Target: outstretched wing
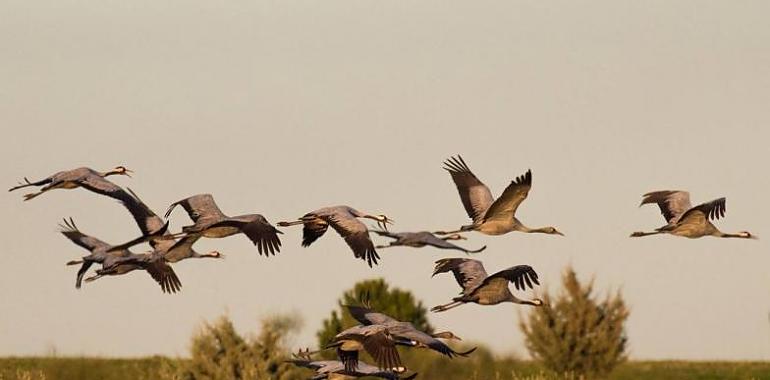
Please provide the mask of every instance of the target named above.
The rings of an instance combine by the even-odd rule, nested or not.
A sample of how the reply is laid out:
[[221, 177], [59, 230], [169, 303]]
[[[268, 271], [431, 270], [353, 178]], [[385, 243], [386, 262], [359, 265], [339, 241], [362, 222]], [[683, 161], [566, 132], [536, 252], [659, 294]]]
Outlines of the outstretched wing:
[[80, 268], [77, 273], [76, 280], [76, 289], [80, 289], [81, 287], [83, 278], [86, 273], [93, 263], [93, 261], [88, 260], [84, 260]]
[[685, 212], [692, 208], [690, 201], [689, 193], [685, 191], [675, 191], [665, 190], [663, 191], [655, 191], [644, 194], [643, 199], [640, 205], [655, 203], [659, 206], [660, 210], [666, 221], [670, 224], [676, 223]]
[[157, 250], [160, 251], [168, 262], [176, 262], [199, 254], [192, 249], [192, 245], [200, 239], [202, 235], [198, 234], [190, 234], [192, 235], [187, 235], [176, 241], [168, 240], [167, 243], [160, 244]]
[[326, 221], [311, 213], [306, 215], [302, 217], [303, 225], [303, 237], [302, 246], [305, 247], [309, 246], [319, 238], [324, 235], [328, 228], [328, 224]]
[[142, 236], [125, 243], [113, 247], [109, 250], [114, 251], [122, 249], [126, 249], [131, 246], [147, 241], [154, 248], [163, 240], [158, 238], [167, 233], [168, 224], [156, 214], [129, 188], [126, 189], [130, 192], [129, 198], [121, 201], [132, 215], [138, 227], [142, 233]]
[[215, 202], [211, 194], [199, 194], [181, 200], [170, 205], [165, 214], [165, 217], [168, 218], [176, 205], [181, 205], [185, 210], [191, 219], [197, 224], [207, 224], [214, 223], [226, 218], [226, 216], [219, 208]]
[[445, 166], [444, 169], [449, 172], [456, 186], [468, 216], [477, 224], [481, 222], [487, 210], [493, 203], [494, 199], [488, 187], [481, 182], [471, 171], [460, 155], [456, 157], [451, 157], [444, 162]]
[[355, 257], [366, 261], [370, 267], [374, 264], [378, 263], [379, 256], [376, 251], [373, 243], [370, 238], [366, 225], [350, 214], [345, 212], [337, 212], [325, 217], [326, 222], [330, 224], [344, 239], [349, 246], [353, 251]]
[[402, 363], [394, 342], [392, 338], [386, 330], [368, 336], [362, 341], [364, 348], [375, 361], [380, 368], [391, 370], [395, 368], [403, 367]]
[[83, 233], [79, 231], [72, 218], [68, 219], [63, 219], [63, 224], [59, 225], [61, 233], [75, 244], [83, 248], [92, 252], [97, 249], [109, 247], [110, 245], [99, 239]]
[[462, 294], [467, 295], [481, 285], [487, 277], [487, 273], [485, 270], [481, 261], [472, 259], [456, 258], [449, 258], [436, 261], [436, 266], [433, 273], [433, 277], [437, 274], [452, 271], [457, 282], [463, 289]]
[[143, 267], [160, 286], [164, 293], [175, 293], [181, 289], [181, 283], [171, 266], [163, 259], [159, 258], [154, 260], [149, 260]]
[[520, 204], [525, 200], [532, 185], [532, 177], [531, 170], [527, 170], [527, 172], [513, 180], [498, 199], [491, 205], [484, 216], [484, 220], [490, 220], [494, 219], [505, 220], [511, 220]]
[[451, 358], [455, 356], [466, 356], [476, 350], [475, 348], [465, 352], [457, 352], [443, 342], [424, 332], [417, 329], [411, 323], [405, 322], [388, 325], [388, 331], [397, 341], [402, 342], [401, 344], [409, 346], [416, 346], [415, 341], [416, 342]]
[[531, 266], [527, 265], [519, 265], [498, 272], [488, 277], [484, 280], [484, 284], [486, 284], [499, 279], [503, 279], [514, 284], [515, 288], [518, 290], [526, 290], [528, 287], [533, 289], [534, 288], [533, 284], [540, 285], [537, 274]]
[[266, 220], [262, 215], [253, 214], [247, 215], [231, 217], [210, 226], [209, 228], [221, 226], [229, 226], [238, 228], [257, 246], [259, 254], [271, 255], [275, 255], [275, 252], [280, 252], [281, 243], [278, 234], [283, 234]]
[[79, 181], [81, 187], [85, 188], [100, 195], [104, 195], [123, 202], [131, 198], [131, 197], [124, 189], [105, 178], [96, 174], [90, 173], [82, 177]]
[[691, 208], [684, 213], [678, 221], [678, 223], [686, 223], [689, 221], [694, 221], [702, 219], [707, 220], [709, 219], [714, 220], [724, 217], [726, 209], [726, 198], [723, 197], [709, 202], [707, 202]]
[[372, 309], [366, 307], [358, 306], [346, 305], [347, 310], [353, 318], [363, 325], [381, 325], [386, 323], [397, 322], [397, 320], [385, 314], [373, 311]]

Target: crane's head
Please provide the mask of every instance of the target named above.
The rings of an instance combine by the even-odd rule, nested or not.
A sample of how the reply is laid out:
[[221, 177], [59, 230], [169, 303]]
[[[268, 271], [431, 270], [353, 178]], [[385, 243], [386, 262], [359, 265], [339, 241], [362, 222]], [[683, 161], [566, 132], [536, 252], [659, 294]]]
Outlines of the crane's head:
[[758, 239], [758, 237], [754, 235], [747, 231], [741, 231], [737, 234], [743, 238], [754, 239]]
[[550, 227], [546, 227], [542, 230], [547, 234], [550, 234], [564, 236], [564, 234], [556, 229], [555, 227], [552, 227], [548, 226]]
[[543, 306], [545, 305], [544, 301], [539, 298], [534, 298], [531, 302], [530, 304], [533, 306]]
[[455, 233], [441, 238], [444, 240], [467, 240], [467, 238], [459, 234]]
[[211, 251], [205, 256], [213, 258], [224, 259], [225, 255], [216, 250], [212, 250], [214, 251]]
[[127, 175], [125, 176], [131, 177], [130, 173], [133, 173], [133, 171], [126, 168], [127, 167], [121, 166], [117, 166], [107, 174], [120, 175]]
[[463, 340], [461, 338], [450, 331], [445, 331], [437, 333], [436, 333], [432, 335], [432, 337], [441, 339], [462, 341], [460, 340]]

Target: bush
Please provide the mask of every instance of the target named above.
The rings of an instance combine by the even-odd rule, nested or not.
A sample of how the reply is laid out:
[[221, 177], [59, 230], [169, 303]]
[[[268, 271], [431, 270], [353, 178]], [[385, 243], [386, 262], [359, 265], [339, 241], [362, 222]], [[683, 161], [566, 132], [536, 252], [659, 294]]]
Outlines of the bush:
[[255, 338], [245, 338], [237, 333], [231, 321], [224, 316], [212, 324], [206, 323], [201, 330], [192, 339], [190, 360], [181, 361], [176, 367], [167, 367], [163, 378], [183, 380], [267, 379], [278, 380], [293, 380], [302, 378], [298, 369], [284, 361], [291, 356], [285, 345], [285, 338], [299, 328], [299, 320], [295, 317], [278, 317], [262, 320], [260, 333]]
[[573, 269], [569, 266], [562, 278], [564, 290], [555, 300], [547, 293], [543, 296], [546, 306], [533, 309], [527, 319], [522, 319], [520, 326], [525, 336], [526, 346], [534, 359], [542, 362], [545, 367], [559, 374], [572, 374], [581, 377], [604, 377], [616, 366], [626, 360], [625, 354], [627, 343], [624, 325], [629, 313], [619, 291], [599, 302], [593, 296], [593, 280], [584, 286], [579, 282]]

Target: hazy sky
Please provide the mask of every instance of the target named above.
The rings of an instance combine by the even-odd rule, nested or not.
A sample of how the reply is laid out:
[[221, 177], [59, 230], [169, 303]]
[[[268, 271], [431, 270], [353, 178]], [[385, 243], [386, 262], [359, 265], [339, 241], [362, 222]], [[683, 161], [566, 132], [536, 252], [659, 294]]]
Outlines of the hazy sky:
[[[0, 165], [4, 186], [85, 165], [104, 171], [121, 163], [136, 171], [135, 178], [113, 178], [119, 185], [130, 186], [158, 213], [174, 200], [210, 191], [227, 214], [261, 212], [272, 222], [294, 218], [324, 205], [347, 204], [369, 213], [385, 213], [397, 220], [394, 231], [453, 228], [468, 222], [451, 179], [441, 168], [442, 160], [459, 152], [497, 196], [514, 176], [533, 169], [533, 189], [517, 215], [529, 226], [555, 225], [568, 236], [509, 234], [497, 238], [471, 233], [467, 246], [489, 245], [479, 257], [490, 272], [526, 262], [538, 270], [544, 288], [558, 290], [563, 267], [572, 263], [583, 280], [595, 276], [598, 290], [621, 289], [632, 310], [628, 326], [632, 359], [770, 359], [770, 249], [768, 150], [770, 118], [770, 3], [763, 1], [494, 1], [472, 2], [422, 1], [130, 1], [0, 1], [0, 127]], [[430, 277], [434, 260], [455, 254], [429, 249], [381, 250], [382, 264], [370, 270], [333, 231], [309, 248], [300, 248], [301, 228], [285, 229], [282, 253], [270, 259], [260, 257], [245, 236], [199, 242], [198, 251], [217, 249], [228, 255], [225, 261], [183, 262], [174, 266], [184, 285], [181, 294], [165, 296], [146, 274], [138, 272], [73, 288], [76, 268], [63, 265], [87, 253], [55, 232], [60, 217], [73, 216], [82, 231], [115, 243], [137, 236], [137, 228], [127, 212], [112, 200], [81, 190], [51, 192], [30, 202], [21, 202], [22, 192], [6, 193], [0, 200], [4, 216], [0, 228], [5, 246], [0, 272], [0, 355], [35, 355], [54, 347], [63, 355], [186, 355], [191, 332], [203, 321], [228, 313], [242, 331], [255, 331], [258, 318], [278, 312], [299, 312], [306, 324], [295, 345], [314, 345], [316, 332], [342, 292], [358, 280], [382, 276], [395, 286], [410, 289], [429, 306], [447, 302], [459, 289], [451, 276]], [[765, 239], [756, 241], [706, 238], [694, 240], [664, 236], [630, 240], [628, 233], [664, 224], [656, 206], [637, 208], [642, 193], [659, 189], [688, 189], [695, 203], [727, 196], [727, 216], [716, 225], [726, 231], [748, 230]], [[466, 306], [429, 317], [433, 324], [504, 352], [526, 353], [517, 324], [523, 307], [507, 304], [494, 307]], [[181, 211], [172, 215], [173, 230], [190, 222]]]

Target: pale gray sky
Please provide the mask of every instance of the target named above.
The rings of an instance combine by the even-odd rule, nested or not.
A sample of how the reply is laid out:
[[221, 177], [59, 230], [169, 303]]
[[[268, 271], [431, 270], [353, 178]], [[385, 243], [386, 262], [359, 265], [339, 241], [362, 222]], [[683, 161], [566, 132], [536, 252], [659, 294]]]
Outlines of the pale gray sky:
[[[770, 4], [762, 1], [487, 1], [481, 2], [413, 1], [233, 1], [227, 2], [175, 1], [0, 1], [0, 123], [4, 132], [0, 152], [3, 183], [8, 187], [24, 176], [33, 178], [84, 165], [104, 170], [122, 163], [137, 172], [134, 178], [115, 178], [116, 183], [134, 188], [157, 212], [186, 195], [211, 191], [227, 214], [261, 212], [275, 223], [326, 205], [347, 204], [371, 213], [386, 213], [397, 220], [396, 231], [455, 227], [468, 222], [454, 187], [440, 162], [458, 152], [497, 196], [510, 179], [532, 168], [534, 187], [518, 215], [529, 226], [554, 225], [567, 234], [566, 238], [512, 234], [494, 238], [472, 233], [468, 246], [489, 245], [479, 257], [491, 271], [526, 262], [536, 268], [546, 288], [557, 289], [563, 267], [571, 262], [585, 280], [594, 274], [600, 290], [621, 288], [632, 309], [628, 329], [633, 359], [770, 359], [770, 258], [768, 150], [770, 115]], [[60, 217], [73, 216], [83, 231], [114, 243], [136, 236], [137, 229], [126, 211], [113, 201], [84, 191], [56, 191], [25, 203], [19, 191], [0, 198], [5, 217], [0, 223], [5, 248], [0, 276], [0, 355], [34, 355], [54, 345], [61, 354], [108, 355], [186, 354], [190, 334], [200, 322], [227, 312], [242, 330], [254, 330], [259, 317], [278, 312], [300, 312], [306, 323], [296, 345], [313, 345], [314, 334], [342, 291], [361, 279], [383, 275], [392, 285], [410, 289], [429, 306], [448, 301], [458, 290], [451, 276], [429, 278], [434, 261], [452, 254], [434, 250], [389, 249], [381, 252], [383, 264], [371, 270], [332, 232], [307, 249], [300, 248], [300, 229], [285, 230], [283, 250], [276, 258], [261, 258], [246, 237], [200, 241], [199, 250], [219, 249], [229, 256], [221, 262], [184, 262], [174, 266], [184, 285], [181, 295], [165, 296], [144, 273], [105, 279], [74, 290], [75, 268], [63, 264], [86, 253], [55, 232]], [[727, 217], [716, 224], [725, 231], [748, 230], [766, 239], [755, 241], [661, 237], [628, 239], [629, 232], [661, 226], [662, 220], [656, 207], [637, 208], [642, 192], [668, 188], [691, 190], [694, 203], [727, 196]], [[517, 325], [520, 306], [466, 306], [430, 318], [434, 324], [504, 352], [525, 353]], [[189, 221], [180, 212], [171, 220], [174, 230]]]

